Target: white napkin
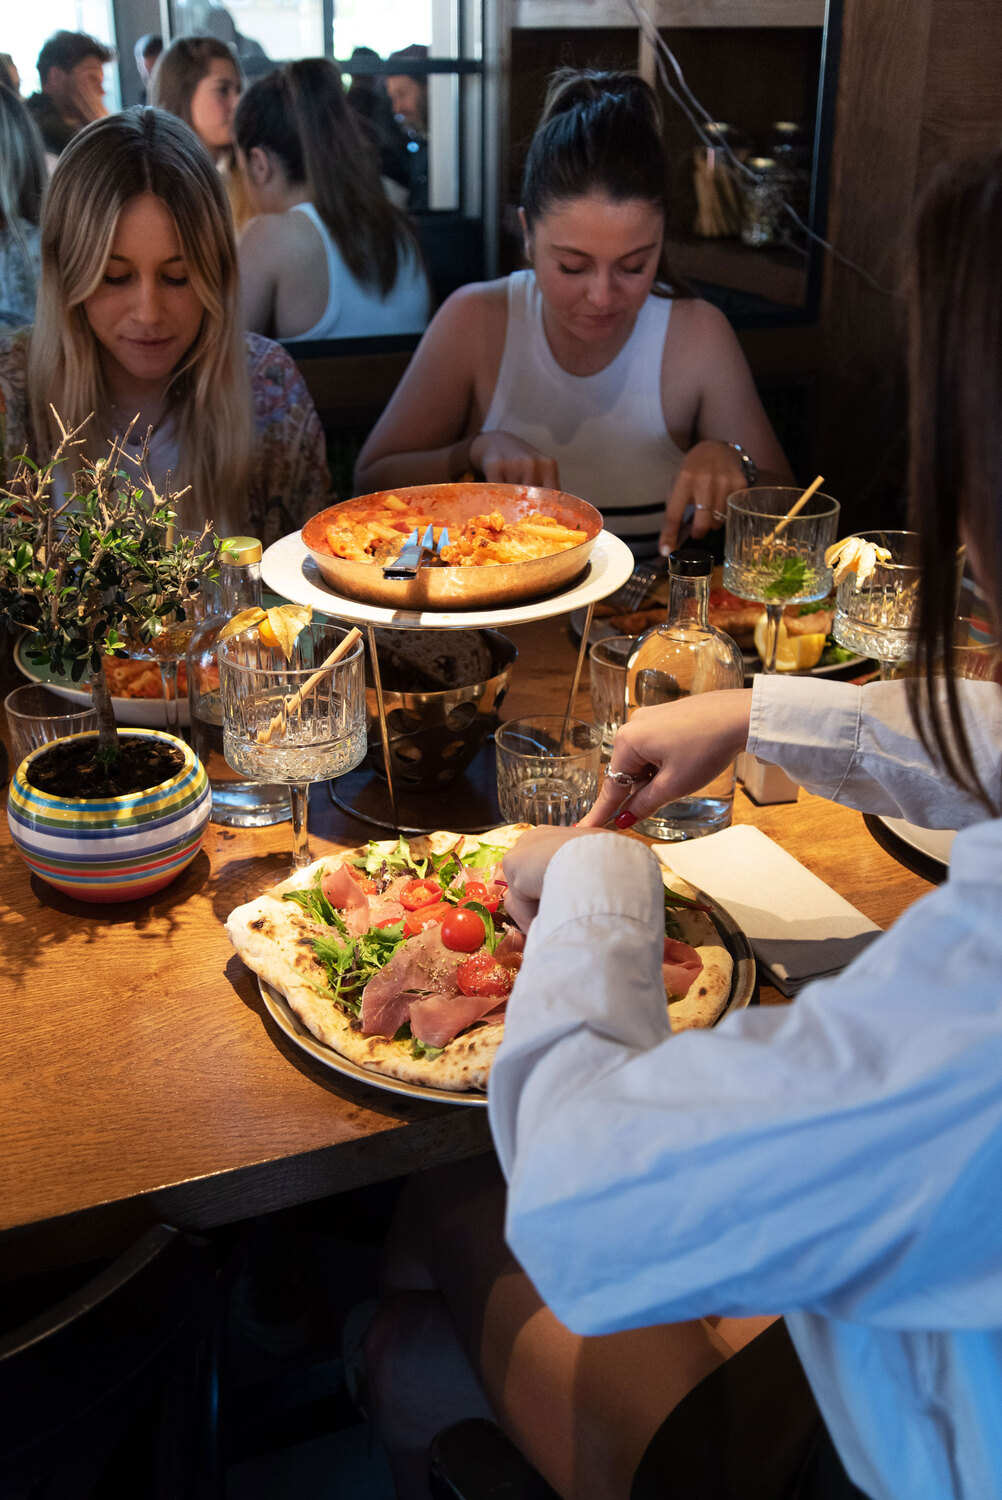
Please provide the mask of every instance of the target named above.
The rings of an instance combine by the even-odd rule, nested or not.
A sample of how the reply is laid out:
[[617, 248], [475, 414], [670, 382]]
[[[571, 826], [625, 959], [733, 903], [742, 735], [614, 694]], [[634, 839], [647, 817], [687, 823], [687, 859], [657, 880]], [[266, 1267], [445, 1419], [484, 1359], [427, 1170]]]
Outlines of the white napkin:
[[760, 830], [750, 825], [738, 825], [697, 839], [653, 845], [656, 855], [664, 864], [722, 904], [746, 934], [760, 965], [783, 994], [791, 998], [808, 981], [838, 973], [871, 942], [880, 929]]

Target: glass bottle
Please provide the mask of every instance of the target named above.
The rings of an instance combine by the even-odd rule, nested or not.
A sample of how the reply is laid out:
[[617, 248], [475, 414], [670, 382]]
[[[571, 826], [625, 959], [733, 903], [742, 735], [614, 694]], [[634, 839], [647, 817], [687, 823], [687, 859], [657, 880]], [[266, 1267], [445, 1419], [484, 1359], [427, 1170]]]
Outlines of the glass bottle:
[[[709, 624], [707, 610], [713, 562], [711, 554], [693, 546], [674, 551], [669, 558], [670, 596], [666, 622], [645, 632], [633, 647], [627, 664], [626, 711], [627, 719], [640, 708], [676, 700], [696, 693], [744, 686], [744, 663], [740, 650], [731, 637]], [[708, 785], [663, 807], [635, 825], [639, 832], [658, 839], [676, 841], [708, 834], [731, 824], [736, 764], [732, 763]]]
[[224, 540], [221, 547], [218, 609], [196, 627], [188, 647], [187, 664], [191, 742], [208, 775], [212, 791], [212, 821], [230, 826], [247, 827], [268, 826], [291, 818], [288, 788], [244, 779], [226, 763], [223, 753], [223, 734], [217, 644], [219, 634], [227, 622], [240, 611], [262, 605], [261, 563], [262, 551], [261, 541], [248, 537], [235, 537]]

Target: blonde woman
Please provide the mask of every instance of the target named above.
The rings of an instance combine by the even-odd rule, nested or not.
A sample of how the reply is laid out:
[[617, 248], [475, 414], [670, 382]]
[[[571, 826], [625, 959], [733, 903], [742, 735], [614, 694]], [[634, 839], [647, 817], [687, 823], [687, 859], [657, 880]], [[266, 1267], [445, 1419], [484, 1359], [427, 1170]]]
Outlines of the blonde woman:
[[81, 131], [60, 159], [49, 187], [42, 219], [42, 277], [34, 328], [0, 341], [0, 395], [6, 403], [6, 458], [25, 450], [38, 460], [48, 457], [59, 439], [52, 407], [70, 426], [86, 421], [85, 452], [100, 457], [136, 415], [135, 444], [150, 427], [152, 476], [161, 482], [168, 471], [192, 488], [182, 502], [181, 523], [195, 525], [210, 517], [220, 532], [250, 532], [267, 540], [293, 529], [324, 501], [328, 487], [323, 434], [313, 405], [293, 362], [277, 345], [239, 329], [235, 246], [223, 188], [211, 161], [188, 129], [164, 112], [148, 108], [109, 117]]
[[40, 240], [39, 219], [46, 172], [43, 145], [36, 126], [22, 101], [11, 89], [0, 84], [0, 329], [15, 329], [32, 321], [40, 266]]
[[180, 37], [162, 53], [154, 66], [149, 82], [149, 103], [180, 118], [193, 130], [212, 157], [222, 175], [236, 228], [240, 230], [253, 211], [237, 161], [234, 140], [234, 116], [242, 88], [242, 76], [236, 54], [226, 43], [212, 36]]

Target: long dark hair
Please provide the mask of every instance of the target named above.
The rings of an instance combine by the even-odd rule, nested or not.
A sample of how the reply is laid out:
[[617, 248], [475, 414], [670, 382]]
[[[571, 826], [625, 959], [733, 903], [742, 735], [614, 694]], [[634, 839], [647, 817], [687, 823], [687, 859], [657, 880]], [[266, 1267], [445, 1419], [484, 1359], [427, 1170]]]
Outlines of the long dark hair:
[[966, 539], [980, 584], [986, 589], [996, 629], [1002, 621], [1002, 309], [1002, 152], [947, 168], [930, 186], [917, 217], [910, 280], [910, 498], [913, 526], [921, 535], [922, 582], [915, 677], [908, 682], [912, 714], [926, 749], [937, 751], [953, 780], [998, 812], [979, 779], [960, 710], [955, 679], [948, 669], [956, 611], [954, 558], [959, 544]]
[[272, 152], [281, 163], [291, 183], [307, 185], [313, 203], [357, 282], [376, 289], [385, 298], [394, 286], [402, 260], [409, 253], [418, 254], [415, 238], [406, 217], [388, 201], [380, 178], [377, 152], [348, 104], [338, 68], [328, 59], [308, 59], [291, 63], [254, 82], [242, 96], [235, 117], [236, 142], [245, 155], [257, 146]]
[[[599, 191], [615, 203], [638, 199], [654, 204], [666, 223], [669, 204], [669, 167], [663, 143], [661, 113], [654, 91], [639, 77], [631, 72], [563, 69], [552, 75], [548, 85], [543, 112], [529, 149], [523, 175], [521, 204], [529, 227], [555, 205]], [[690, 295], [688, 288], [673, 274], [663, 245], [653, 288], [660, 295]]]

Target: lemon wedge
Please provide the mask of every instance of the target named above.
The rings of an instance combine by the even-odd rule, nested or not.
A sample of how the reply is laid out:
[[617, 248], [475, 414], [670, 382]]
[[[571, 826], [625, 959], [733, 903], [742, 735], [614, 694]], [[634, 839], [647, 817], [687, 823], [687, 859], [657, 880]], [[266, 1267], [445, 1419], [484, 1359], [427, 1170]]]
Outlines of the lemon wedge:
[[[776, 654], [776, 670], [784, 672], [807, 671], [816, 666], [824, 650], [827, 638], [824, 633], [812, 633], [800, 635], [790, 635], [782, 619], [779, 625], [779, 635]], [[767, 649], [768, 617], [764, 611], [754, 629], [754, 646], [760, 657], [765, 661]]]

